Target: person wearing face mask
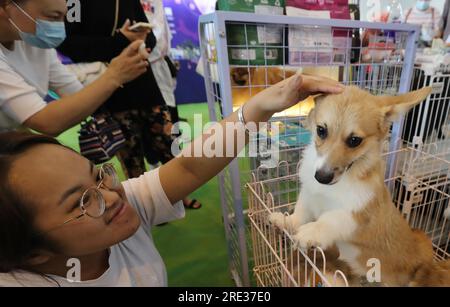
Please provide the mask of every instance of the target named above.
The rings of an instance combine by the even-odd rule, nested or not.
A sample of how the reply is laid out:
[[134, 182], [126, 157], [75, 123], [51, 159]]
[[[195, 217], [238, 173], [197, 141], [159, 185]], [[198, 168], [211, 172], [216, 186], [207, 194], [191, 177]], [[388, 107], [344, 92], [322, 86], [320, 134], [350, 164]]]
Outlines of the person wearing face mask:
[[441, 17], [441, 13], [434, 7], [430, 5], [431, 0], [418, 0], [413, 8], [411, 8], [406, 12], [405, 17], [405, 23], [409, 23], [419, 25], [421, 25], [421, 29], [420, 42], [423, 46], [431, 46], [432, 40], [440, 35], [441, 30], [442, 26], [440, 22]]
[[[171, 133], [173, 122], [167, 103], [174, 99], [173, 92], [168, 95], [167, 90], [159, 85], [155, 77], [161, 78], [160, 69], [152, 63], [145, 74], [116, 91], [96, 114], [100, 116], [106, 111], [119, 123], [126, 140], [124, 147], [116, 154], [127, 177], [134, 178], [141, 176], [146, 170], [145, 160], [152, 165], [163, 164], [173, 159], [172, 146], [175, 137]], [[145, 40], [147, 46], [152, 52], [148, 59], [150, 63], [155, 60], [154, 53], [160, 51], [162, 41], [157, 42], [154, 31], [133, 31], [129, 29], [133, 22], [149, 22], [146, 16], [140, 0], [80, 0], [81, 14], [81, 22], [70, 22], [66, 19], [67, 38], [58, 50], [76, 63], [87, 63], [101, 61], [108, 61], [119, 54], [124, 45], [139, 39]], [[199, 209], [202, 205], [198, 200], [185, 198], [184, 203], [186, 208]], [[169, 83], [173, 82], [170, 73], [161, 77], [170, 78]], [[118, 29], [114, 31], [116, 24]]]
[[[57, 54], [54, 48], [60, 45], [66, 38], [65, 26], [63, 22], [67, 9], [65, 0], [0, 0], [0, 131], [13, 130], [22, 127], [29, 128], [44, 134], [55, 136], [79, 123], [94, 112], [101, 105], [119, 88], [147, 71], [148, 64], [146, 60], [147, 56], [138, 51], [144, 41], [136, 41], [130, 44], [122, 53], [112, 60], [105, 74], [95, 82], [84, 89], [75, 76], [68, 72], [58, 59]], [[50, 89], [55, 92], [62, 98], [48, 104], [43, 100]]]

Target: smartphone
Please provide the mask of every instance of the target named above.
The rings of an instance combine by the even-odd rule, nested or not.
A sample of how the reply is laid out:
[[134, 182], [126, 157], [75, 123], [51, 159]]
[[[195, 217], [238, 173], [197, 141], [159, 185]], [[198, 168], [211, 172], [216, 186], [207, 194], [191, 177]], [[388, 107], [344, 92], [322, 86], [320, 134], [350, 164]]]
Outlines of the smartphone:
[[150, 23], [140, 22], [129, 27], [129, 30], [135, 32], [139, 32], [147, 30], [152, 30], [153, 27], [152, 26]]

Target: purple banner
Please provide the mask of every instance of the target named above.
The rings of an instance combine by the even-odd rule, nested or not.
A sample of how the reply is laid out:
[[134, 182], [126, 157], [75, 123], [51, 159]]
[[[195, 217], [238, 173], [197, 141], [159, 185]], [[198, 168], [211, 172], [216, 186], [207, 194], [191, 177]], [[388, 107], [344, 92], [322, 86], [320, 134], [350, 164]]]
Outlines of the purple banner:
[[180, 63], [180, 70], [177, 82], [176, 96], [178, 104], [186, 103], [207, 102], [204, 83], [204, 79], [196, 73], [196, 69], [200, 55], [199, 45], [198, 24], [198, 19], [200, 15], [210, 13], [214, 10], [216, 0], [163, 0], [166, 15], [172, 34], [172, 47], [170, 53], [172, 58]]

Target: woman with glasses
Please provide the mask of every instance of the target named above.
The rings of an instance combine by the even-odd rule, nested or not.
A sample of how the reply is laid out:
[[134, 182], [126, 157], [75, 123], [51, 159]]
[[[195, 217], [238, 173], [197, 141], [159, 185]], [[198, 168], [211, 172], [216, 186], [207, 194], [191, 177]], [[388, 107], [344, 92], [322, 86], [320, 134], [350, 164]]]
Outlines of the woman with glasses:
[[[245, 138], [249, 130], [253, 131], [254, 123], [265, 122], [275, 113], [294, 105], [312, 93], [341, 93], [342, 87], [338, 83], [324, 78], [295, 75], [255, 96], [237, 112], [216, 125], [185, 148], [180, 156], [157, 169], [120, 184], [115, 171], [111, 165], [96, 167], [83, 157], [59, 144], [54, 139], [30, 134], [10, 133], [0, 134], [0, 286], [167, 286], [167, 279], [164, 264], [154, 245], [150, 231], [152, 226], [184, 217], [184, 207], [180, 201], [209, 180], [225, 167], [234, 157], [208, 157], [201, 150], [211, 136], [224, 143], [222, 148], [235, 148], [234, 156], [243, 148], [244, 142], [238, 138]], [[228, 123], [236, 124], [234, 132], [225, 128]]]

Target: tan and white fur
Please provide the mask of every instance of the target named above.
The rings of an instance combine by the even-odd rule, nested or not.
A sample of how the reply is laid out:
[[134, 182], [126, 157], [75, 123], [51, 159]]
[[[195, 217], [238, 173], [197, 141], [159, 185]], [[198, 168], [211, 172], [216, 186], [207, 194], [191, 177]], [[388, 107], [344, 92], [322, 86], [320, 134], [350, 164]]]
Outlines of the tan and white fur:
[[[381, 262], [381, 283], [392, 286], [421, 285], [450, 285], [450, 270], [444, 269], [449, 263], [437, 264], [433, 263], [433, 251], [431, 242], [422, 232], [412, 230], [392, 203], [391, 197], [384, 183], [385, 167], [381, 155], [383, 142], [388, 132], [391, 122], [427, 97], [431, 89], [427, 88], [397, 96], [375, 96], [356, 87], [347, 87], [342, 94], [321, 96], [316, 99], [315, 107], [308, 116], [307, 125], [313, 134], [312, 142], [304, 151], [300, 173], [301, 189], [294, 213], [287, 217], [280, 213], [273, 213], [270, 217], [270, 221], [280, 228], [286, 229], [293, 234], [293, 238], [300, 247], [305, 249], [314, 246], [318, 246], [325, 250], [335, 245], [339, 248], [339, 259], [348, 264], [357, 280], [365, 276], [369, 269], [368, 260], [374, 258]], [[428, 276], [427, 280], [422, 276]]]

